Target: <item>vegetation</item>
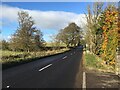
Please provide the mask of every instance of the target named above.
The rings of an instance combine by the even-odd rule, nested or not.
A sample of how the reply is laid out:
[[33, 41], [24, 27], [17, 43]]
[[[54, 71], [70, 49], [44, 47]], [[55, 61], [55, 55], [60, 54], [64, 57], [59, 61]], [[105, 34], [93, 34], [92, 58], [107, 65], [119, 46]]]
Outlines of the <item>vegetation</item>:
[[[118, 49], [117, 49], [119, 56], [120, 54], [120, 17], [118, 17]], [[120, 15], [120, 2], [119, 2], [118, 15]]]
[[17, 65], [23, 63], [25, 63], [37, 60], [40, 58], [53, 55], [59, 54], [69, 50], [68, 48], [63, 48], [65, 49], [55, 50], [49, 50], [45, 51], [45, 50], [38, 52], [40, 51], [36, 52], [28, 52], [30, 53], [26, 52], [17, 52], [19, 51], [15, 52], [11, 51], [7, 51], [3, 50], [5, 51], [0, 51], [2, 55], [0, 62], [1, 63], [3, 64], [3, 69]]
[[63, 29], [62, 28], [58, 34], [57, 33], [56, 40], [57, 38], [58, 42], [62, 42], [62, 43], [66, 44], [67, 47], [73, 46], [74, 47], [80, 45], [80, 41], [82, 32], [80, 27], [79, 27], [74, 23], [70, 23], [68, 26]]
[[102, 59], [96, 55], [92, 53], [84, 53], [85, 63], [85, 67], [90, 70], [98, 70], [104, 72], [114, 72], [115, 71], [113, 67], [111, 66], [105, 65], [107, 64], [102, 63]]
[[[18, 12], [18, 21], [19, 25], [16, 31], [11, 37], [10, 43], [4, 40], [0, 42], [2, 45], [1, 49], [7, 51], [3, 51], [2, 63], [13, 62], [24, 60], [30, 58], [42, 57], [45, 56], [61, 52], [68, 50], [69, 47], [74, 47], [78, 46], [82, 44], [87, 48], [85, 49], [91, 52], [86, 54], [85, 55], [86, 61], [86, 65], [89, 66], [96, 68], [100, 68], [107, 65], [109, 68], [109, 66], [115, 68], [116, 62], [116, 56], [117, 46], [119, 51], [120, 51], [120, 43], [119, 45], [120, 39], [120, 24], [119, 20], [120, 18], [118, 17], [120, 8], [118, 8], [114, 5], [108, 5], [104, 8], [104, 3], [103, 3], [98, 2], [94, 3], [93, 7], [88, 6], [87, 10], [88, 12], [89, 13], [85, 14], [87, 22], [85, 28], [86, 28], [85, 37], [84, 35], [85, 39], [84, 41], [83, 36], [82, 28], [78, 26], [74, 23], [71, 23], [67, 26], [59, 31], [59, 32], [55, 37], [53, 41], [55, 42], [47, 43], [43, 40], [43, 35], [41, 31], [35, 27], [35, 23], [33, 19], [28, 13], [24, 11]], [[96, 59], [96, 57], [98, 58], [99, 56], [100, 60]]]
[[66, 47], [66, 44], [62, 43], [52, 42], [47, 42], [46, 45], [46, 47], [48, 47], [59, 46], [55, 44], [59, 44], [60, 47]]
[[92, 52], [96, 54], [98, 53], [97, 50], [101, 49], [99, 47], [101, 40], [101, 32], [99, 28], [99, 24], [97, 23], [99, 23], [98, 19], [99, 21], [99, 16], [100, 16], [102, 11], [103, 3], [100, 3], [96, 2], [96, 4], [95, 2], [92, 10], [90, 6], [88, 6], [88, 14], [89, 15], [85, 14], [86, 15], [87, 25], [86, 23], [87, 30], [85, 38], [86, 38], [86, 42], [88, 46], [88, 49]]
[[20, 11], [22, 12], [18, 12], [18, 21], [19, 25], [16, 31], [11, 37], [10, 41], [8, 41], [4, 40], [0, 41], [0, 44], [2, 44], [1, 49], [1, 57], [2, 55], [0, 62], [1, 63], [3, 64], [3, 68], [6, 68], [7, 67], [16, 65], [22, 63], [33, 61], [37, 58], [37, 59], [40, 58], [47, 56], [53, 55], [64, 52], [69, 50], [69, 49], [64, 47], [63, 45], [62, 49], [60, 45], [59, 48], [55, 46], [57, 44], [50, 46], [52, 47], [48, 47], [44, 45], [47, 43], [43, 40], [43, 36], [42, 32], [35, 27], [35, 23], [32, 17], [30, 16], [29, 15], [26, 11]]
[[4, 50], [8, 50], [9, 48], [9, 44], [6, 40], [2, 40], [0, 43], [0, 49]]
[[87, 25], [86, 42], [88, 50], [94, 54], [94, 55], [98, 55], [99, 57], [100, 59], [101, 57], [101, 62], [99, 63], [104, 63], [104, 65], [108, 65], [108, 67], [111, 66], [115, 68], [116, 62], [116, 53], [118, 42], [118, 29], [119, 31], [118, 24], [118, 10], [116, 6], [114, 5], [109, 5], [104, 9], [102, 9], [103, 5], [103, 3], [95, 3], [94, 6], [93, 10], [88, 7], [88, 15], [86, 15], [87, 23]]
[[103, 37], [102, 48], [101, 47], [102, 51], [102, 58], [105, 62], [107, 64], [115, 65], [116, 50], [117, 49], [118, 41], [117, 42], [118, 34], [118, 25], [117, 27], [118, 23], [118, 13], [117, 8], [114, 8], [116, 7], [110, 5], [110, 7], [109, 5], [105, 11], [104, 10], [103, 16], [105, 17], [100, 17], [104, 20], [102, 20], [104, 25], [101, 25], [102, 27], [103, 32], [102, 37]]
[[42, 36], [43, 36], [41, 31], [37, 29], [35, 28], [37, 27], [33, 27], [34, 25], [34, 21], [31, 16], [28, 16], [30, 15], [26, 12], [22, 11], [20, 12], [18, 12], [18, 18], [19, 26], [15, 34], [13, 34], [10, 42], [10, 49], [12, 49], [14, 51], [18, 50], [23, 51], [30, 52], [28, 51], [39, 50], [43, 45], [43, 41], [44, 43]]

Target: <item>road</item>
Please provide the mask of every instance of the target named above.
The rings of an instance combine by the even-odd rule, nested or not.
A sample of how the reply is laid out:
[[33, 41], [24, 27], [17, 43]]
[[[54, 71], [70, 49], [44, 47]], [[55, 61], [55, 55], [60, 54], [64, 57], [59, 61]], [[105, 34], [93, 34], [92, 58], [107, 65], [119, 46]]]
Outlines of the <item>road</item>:
[[76, 88], [75, 84], [77, 87], [81, 87], [81, 81], [77, 79], [76, 81], [76, 77], [80, 78], [76, 75], [79, 73], [80, 62], [82, 61], [82, 52], [83, 54], [82, 48], [77, 48], [62, 54], [49, 57], [45, 58], [35, 61], [25, 64], [14, 67], [4, 70], [3, 69], [2, 76], [2, 87], [5, 88]]

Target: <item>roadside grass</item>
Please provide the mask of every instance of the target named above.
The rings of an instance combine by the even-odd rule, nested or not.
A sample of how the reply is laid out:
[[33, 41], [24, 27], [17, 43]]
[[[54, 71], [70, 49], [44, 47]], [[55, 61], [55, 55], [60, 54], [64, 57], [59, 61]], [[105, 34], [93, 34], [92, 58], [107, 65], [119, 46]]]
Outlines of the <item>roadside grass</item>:
[[20, 52], [6, 51], [0, 51], [1, 52], [2, 52], [0, 56], [2, 56], [0, 62], [2, 64], [2, 68], [4, 69], [8, 69], [7, 68], [19, 65], [25, 63], [37, 60], [41, 58], [47, 57], [55, 55], [60, 54], [64, 52], [69, 51], [69, 49], [68, 48], [64, 48], [66, 49], [54, 50], [43, 51], [35, 52], [28, 52], [30, 53], [24, 52]]
[[88, 52], [84, 52], [85, 66], [86, 69], [92, 70], [96, 70], [104, 72], [113, 72], [111, 73], [115, 72], [115, 70], [112, 66], [108, 65], [107, 65], [104, 63], [103, 62], [101, 58], [96, 55], [95, 55], [92, 53]]
[[23, 54], [25, 52], [16, 52], [5, 50], [2, 51], [1, 49], [0, 51], [2, 52], [2, 56], [7, 56], [14, 55]]

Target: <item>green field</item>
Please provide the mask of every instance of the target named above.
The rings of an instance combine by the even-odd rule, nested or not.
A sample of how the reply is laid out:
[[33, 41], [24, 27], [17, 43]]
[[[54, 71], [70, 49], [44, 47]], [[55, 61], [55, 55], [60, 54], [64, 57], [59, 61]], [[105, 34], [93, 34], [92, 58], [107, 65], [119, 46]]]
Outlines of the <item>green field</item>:
[[50, 42], [48, 43], [47, 41], [46, 46], [47, 47], [51, 47], [55, 46], [66, 47], [66, 44], [62, 43], [54, 43]]

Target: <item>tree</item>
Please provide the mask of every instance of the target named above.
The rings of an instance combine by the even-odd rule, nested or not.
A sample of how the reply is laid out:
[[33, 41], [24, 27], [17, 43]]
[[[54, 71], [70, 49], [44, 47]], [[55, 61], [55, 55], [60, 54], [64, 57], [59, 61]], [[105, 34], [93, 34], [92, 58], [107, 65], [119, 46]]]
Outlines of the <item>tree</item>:
[[16, 33], [12, 35], [10, 41], [9, 47], [12, 51], [16, 51], [20, 49], [19, 46], [19, 39], [18, 41], [19, 37], [17, 35], [17, 33]]
[[32, 45], [33, 49], [34, 50], [36, 51], [44, 47], [45, 40], [44, 42], [43, 37], [43, 35], [41, 31], [36, 29], [35, 28], [34, 33], [33, 38], [34, 36], [33, 43], [33, 47]]
[[4, 50], [8, 50], [9, 48], [9, 43], [5, 40], [3, 40], [0, 42], [2, 46], [1, 49]]
[[86, 14], [85, 13], [87, 21], [87, 25], [85, 26], [87, 26], [86, 39], [87, 44], [90, 51], [96, 54], [98, 52], [99, 48], [99, 42], [102, 42], [98, 40], [101, 40], [99, 39], [101, 36], [101, 31], [100, 31], [98, 23], [99, 17], [101, 15], [102, 11], [103, 3], [97, 3], [99, 2], [94, 3], [93, 9], [92, 10], [90, 6], [88, 6], [88, 15]]
[[[102, 5], [103, 7], [102, 3], [100, 6], [98, 3], [99, 7], [99, 9], [97, 5], [97, 7], [98, 9], [93, 8], [96, 10], [96, 14], [93, 13], [93, 16], [89, 6], [88, 11], [88, 15], [86, 15], [87, 21], [87, 25], [88, 29], [87, 33], [88, 33], [86, 38], [89, 40], [86, 42], [90, 43], [87, 45], [90, 45], [90, 51], [94, 53], [95, 54], [99, 54], [101, 57], [104, 63], [108, 65], [111, 65], [115, 66], [116, 49], [117, 49], [118, 43], [118, 33], [119, 31], [118, 10], [114, 5], [108, 5], [103, 11], [102, 9]], [[93, 11], [95, 12], [94, 9]]]
[[12, 35], [11, 44], [12, 49], [17, 50], [15, 49], [19, 50], [18, 49], [20, 50], [29, 52], [30, 50], [34, 50], [34, 48], [39, 47], [41, 45], [42, 41], [41, 42], [42, 38], [42, 34], [41, 31], [36, 29], [36, 27], [34, 27], [34, 23], [35, 25], [34, 21], [30, 15], [29, 17], [29, 14], [27, 12], [23, 11], [19, 12], [18, 13], [18, 18], [19, 26], [15, 34]]
[[118, 9], [118, 29], [119, 27], [118, 32], [118, 53], [120, 53], [120, 1], [119, 3], [118, 6], [119, 4]]
[[115, 65], [116, 53], [118, 42], [118, 29], [119, 31], [118, 24], [118, 11], [116, 7], [112, 5], [109, 5], [105, 10], [101, 16], [101, 20], [103, 21], [102, 25], [101, 25], [103, 33], [102, 36], [103, 40], [101, 49], [102, 51], [102, 55], [101, 53], [103, 61], [105, 61], [105, 63], [109, 65], [113, 65], [113, 66]]
[[59, 33], [57, 35], [56, 39], [57, 39], [61, 42], [65, 43], [67, 46], [67, 47], [72, 46], [73, 46], [73, 47], [78, 45], [80, 42], [81, 34], [81, 30], [80, 32], [81, 28], [79, 27], [74, 23], [70, 23], [68, 26], [63, 29], [61, 29]]

